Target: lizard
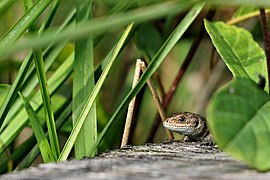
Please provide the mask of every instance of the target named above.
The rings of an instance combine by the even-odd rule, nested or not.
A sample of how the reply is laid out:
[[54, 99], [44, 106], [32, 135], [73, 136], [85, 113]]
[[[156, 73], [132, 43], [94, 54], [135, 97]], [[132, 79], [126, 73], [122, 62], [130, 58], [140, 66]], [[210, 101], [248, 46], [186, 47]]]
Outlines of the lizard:
[[[184, 141], [199, 141], [206, 142], [206, 144], [214, 145], [212, 144], [214, 144], [212, 135], [211, 135], [207, 126], [206, 119], [202, 116], [201, 115], [190, 112], [179, 112], [181, 113], [176, 113], [166, 118], [163, 122], [163, 126], [168, 129], [172, 131], [176, 132], [180, 134], [185, 135]], [[257, 76], [259, 77], [258, 86], [262, 89], [264, 89], [266, 81], [264, 76], [260, 74]]]
[[172, 131], [176, 132], [180, 134], [185, 135], [184, 141], [198, 141], [207, 142], [207, 144], [213, 144], [212, 137], [207, 127], [206, 120], [204, 117], [198, 114], [193, 113], [189, 112], [182, 112], [180, 113], [176, 113], [171, 116], [167, 118], [163, 122], [163, 126], [168, 129]]

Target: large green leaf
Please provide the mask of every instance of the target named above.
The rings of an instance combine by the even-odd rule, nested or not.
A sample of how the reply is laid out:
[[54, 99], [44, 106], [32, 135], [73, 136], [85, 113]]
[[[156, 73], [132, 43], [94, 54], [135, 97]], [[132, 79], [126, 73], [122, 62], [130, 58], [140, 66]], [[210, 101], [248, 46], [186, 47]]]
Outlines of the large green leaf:
[[[222, 22], [215, 22], [213, 23], [205, 20], [205, 26], [207, 31], [210, 36], [213, 43], [218, 52], [228, 67], [235, 77], [250, 77], [253, 81], [258, 82], [258, 75], [260, 74], [264, 76], [264, 77], [268, 77], [267, 72], [266, 60], [265, 53], [253, 39], [251, 34], [246, 30], [242, 28], [239, 28], [235, 26], [227, 25]], [[268, 92], [268, 85], [266, 85], [267, 89]]]
[[225, 87], [217, 92], [212, 99], [207, 110], [207, 118], [208, 126], [218, 146], [225, 151], [237, 158], [244, 161], [252, 167], [254, 167], [262, 171], [270, 169], [270, 158], [269, 154], [270, 150], [270, 101], [269, 103], [270, 98], [266, 92], [259, 88], [259, 86], [248, 78], [236, 78]]

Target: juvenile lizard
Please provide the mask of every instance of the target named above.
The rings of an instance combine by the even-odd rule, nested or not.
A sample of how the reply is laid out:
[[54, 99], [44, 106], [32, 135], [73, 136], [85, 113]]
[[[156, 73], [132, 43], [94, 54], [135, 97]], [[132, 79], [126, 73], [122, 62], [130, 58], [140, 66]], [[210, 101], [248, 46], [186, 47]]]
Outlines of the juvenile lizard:
[[189, 112], [183, 112], [179, 113], [176, 113], [169, 117], [163, 122], [163, 126], [168, 129], [170, 130], [186, 136], [183, 141], [199, 141], [208, 142], [209, 144], [213, 144], [212, 140], [212, 136], [209, 132], [208, 127], [207, 129], [206, 119], [203, 117], [197, 114]]
[[[213, 145], [214, 144], [212, 136], [209, 131], [207, 126], [206, 119], [203, 117], [197, 114], [189, 112], [180, 112], [182, 113], [177, 113], [165, 119], [164, 123], [163, 121], [163, 126], [168, 129], [172, 131], [176, 132], [180, 134], [185, 135], [184, 141], [198, 141], [205, 142], [205, 143]], [[260, 88], [264, 89], [265, 83], [266, 82], [264, 77], [260, 73], [259, 76], [259, 82], [257, 83]]]

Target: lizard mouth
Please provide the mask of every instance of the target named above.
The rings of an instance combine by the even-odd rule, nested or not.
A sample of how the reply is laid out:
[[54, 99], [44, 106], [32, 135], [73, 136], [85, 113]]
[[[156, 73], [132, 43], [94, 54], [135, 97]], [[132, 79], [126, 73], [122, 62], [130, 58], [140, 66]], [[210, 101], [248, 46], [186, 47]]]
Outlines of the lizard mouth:
[[166, 121], [164, 121], [163, 124], [163, 126], [167, 128], [168, 127], [177, 127], [181, 128], [188, 127], [197, 127], [199, 123], [195, 121], [194, 123], [189, 123], [191, 122], [187, 123], [188, 122], [184, 123], [173, 123]]
[[196, 124], [183, 124], [173, 125], [165, 122], [164, 121], [163, 126], [166, 128], [172, 131], [174, 131], [185, 135], [186, 133], [189, 134], [189, 133], [194, 131], [194, 129], [196, 126]]

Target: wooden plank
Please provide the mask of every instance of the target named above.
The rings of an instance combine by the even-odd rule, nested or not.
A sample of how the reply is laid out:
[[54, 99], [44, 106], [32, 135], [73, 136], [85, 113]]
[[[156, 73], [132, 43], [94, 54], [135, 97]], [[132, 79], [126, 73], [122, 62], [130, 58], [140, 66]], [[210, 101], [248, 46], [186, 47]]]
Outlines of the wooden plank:
[[251, 169], [241, 162], [235, 160], [224, 153], [219, 151], [217, 147], [208, 146], [195, 143], [167, 142], [169, 143], [148, 144], [141, 146], [126, 146], [121, 149], [119, 149], [104, 153], [97, 157], [92, 159], [72, 160], [59, 163], [42, 164], [35, 168], [31, 168], [23, 171], [0, 176], [0, 179], [52, 179], [63, 178], [80, 180], [78, 179], [129, 179], [127, 178], [157, 179], [230, 179], [244, 180], [249, 179], [270, 179], [270, 172], [264, 173], [260, 173], [252, 169]]

